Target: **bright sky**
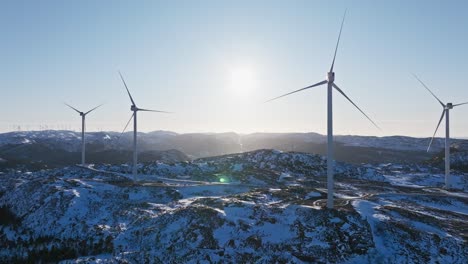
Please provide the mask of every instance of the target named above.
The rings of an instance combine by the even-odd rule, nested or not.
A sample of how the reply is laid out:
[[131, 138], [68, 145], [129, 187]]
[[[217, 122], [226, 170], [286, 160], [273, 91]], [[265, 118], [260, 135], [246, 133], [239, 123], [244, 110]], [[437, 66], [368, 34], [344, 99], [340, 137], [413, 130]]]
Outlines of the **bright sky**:
[[[267, 104], [262, 101], [323, 80], [330, 66], [342, 16], [346, 7], [348, 11], [335, 66], [336, 83], [372, 118], [383, 128], [381, 133], [338, 93], [334, 93], [334, 118], [335, 134], [432, 136], [442, 110], [438, 102], [409, 74], [414, 71], [444, 102], [468, 102], [468, 90], [464, 80], [468, 72], [468, 1], [270, 1], [32, 1], [2, 1], [0, 5], [0, 27], [2, 34], [0, 45], [0, 71], [2, 96], [0, 130], [37, 129], [46, 125], [50, 128], [80, 128], [80, 117], [65, 106], [63, 101], [85, 111], [101, 103], [106, 104], [87, 117], [88, 130], [122, 130], [130, 115], [130, 102], [118, 75], [121, 69], [138, 107], [176, 112], [170, 115], [144, 112], [138, 115], [140, 131], [167, 130], [179, 132], [326, 132], [326, 86], [311, 89]], [[451, 133], [455, 136], [468, 136], [468, 105], [453, 109], [451, 113]]]

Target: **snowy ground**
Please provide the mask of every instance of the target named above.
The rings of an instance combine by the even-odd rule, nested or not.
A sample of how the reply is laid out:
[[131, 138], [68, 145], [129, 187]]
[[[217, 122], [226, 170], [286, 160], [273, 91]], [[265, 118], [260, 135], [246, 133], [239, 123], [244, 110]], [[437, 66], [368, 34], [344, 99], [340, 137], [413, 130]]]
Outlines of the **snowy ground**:
[[101, 263], [119, 261], [133, 263], [231, 263], [248, 262], [267, 263], [282, 262], [297, 263], [320, 262], [355, 263], [468, 263], [468, 199], [466, 175], [456, 175], [458, 191], [448, 191], [441, 188], [444, 181], [443, 174], [430, 174], [430, 168], [417, 169], [391, 166], [381, 167], [338, 165], [336, 181], [336, 210], [323, 209], [326, 197], [325, 160], [318, 156], [274, 151], [257, 151], [251, 153], [200, 160], [192, 163], [170, 164], [155, 163], [140, 167], [139, 180], [133, 183], [125, 173], [128, 168], [124, 166], [97, 166], [93, 169], [73, 167], [34, 173], [6, 174], [0, 176], [0, 206], [3, 217], [0, 223], [0, 242], [5, 246], [0, 249], [0, 259], [20, 263], [27, 260], [62, 261], [66, 263]]

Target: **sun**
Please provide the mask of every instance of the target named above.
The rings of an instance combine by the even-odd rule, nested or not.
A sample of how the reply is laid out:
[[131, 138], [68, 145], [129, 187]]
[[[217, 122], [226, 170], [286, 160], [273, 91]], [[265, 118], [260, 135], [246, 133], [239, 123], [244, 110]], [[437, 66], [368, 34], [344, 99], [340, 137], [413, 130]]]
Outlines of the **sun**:
[[243, 66], [241, 67], [236, 67], [231, 69], [229, 75], [229, 79], [230, 87], [235, 93], [240, 94], [244, 94], [248, 93], [256, 88], [257, 82], [254, 69], [248, 66]]

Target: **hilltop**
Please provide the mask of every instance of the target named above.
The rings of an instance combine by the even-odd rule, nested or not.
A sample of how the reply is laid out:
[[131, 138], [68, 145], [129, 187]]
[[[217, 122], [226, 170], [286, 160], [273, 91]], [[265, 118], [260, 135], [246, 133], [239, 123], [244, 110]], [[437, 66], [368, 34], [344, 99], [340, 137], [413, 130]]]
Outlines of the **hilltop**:
[[0, 258], [10, 262], [41, 259], [50, 261], [67, 260], [72, 263], [97, 262], [116, 260], [132, 263], [150, 262], [161, 263], [196, 261], [209, 263], [236, 262], [270, 263], [274, 262], [403, 263], [439, 262], [454, 263], [465, 263], [468, 253], [468, 227], [466, 221], [468, 213], [468, 177], [462, 173], [455, 173], [458, 191], [449, 192], [442, 189], [444, 177], [433, 167], [390, 164], [375, 166], [338, 163], [336, 182], [336, 210], [323, 209], [326, 197], [325, 180], [325, 158], [316, 155], [272, 150], [260, 150], [251, 152], [172, 163], [157, 162], [139, 165], [140, 178], [136, 183], [130, 181], [125, 173], [130, 168], [120, 165], [101, 165], [88, 168], [72, 167], [28, 173], [0, 174], [0, 204], [3, 221], [0, 226], [0, 242], [8, 246], [0, 249]]

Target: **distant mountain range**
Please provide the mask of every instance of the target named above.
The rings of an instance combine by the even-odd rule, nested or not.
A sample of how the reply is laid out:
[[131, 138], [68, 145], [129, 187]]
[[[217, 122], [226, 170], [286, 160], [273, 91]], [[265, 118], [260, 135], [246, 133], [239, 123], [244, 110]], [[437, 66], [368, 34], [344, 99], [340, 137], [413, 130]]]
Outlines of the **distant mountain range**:
[[[139, 149], [142, 153], [139, 161], [146, 162], [158, 160], [166, 162], [176, 162], [194, 159], [251, 151], [259, 149], [276, 149], [284, 151], [302, 152], [326, 155], [326, 136], [316, 133], [254, 133], [250, 134], [224, 133], [192, 133], [180, 134], [168, 131], [155, 131], [147, 133], [139, 133], [138, 139]], [[11, 167], [18, 164], [35, 168], [52, 167], [75, 164], [80, 161], [80, 152], [81, 136], [79, 132], [55, 130], [41, 131], [11, 132], [0, 134], [0, 168]], [[416, 163], [428, 161], [439, 162], [444, 145], [444, 139], [436, 138], [429, 153], [425, 152], [430, 138], [418, 138], [399, 136], [380, 137], [364, 136], [339, 135], [335, 137], [336, 147], [336, 160], [351, 163]], [[121, 134], [117, 132], [90, 132], [86, 134], [87, 140], [87, 161], [91, 163], [101, 163], [119, 164], [131, 161], [132, 132]], [[468, 140], [454, 139], [451, 146], [460, 153], [468, 152]], [[462, 156], [459, 160], [465, 160]]]

